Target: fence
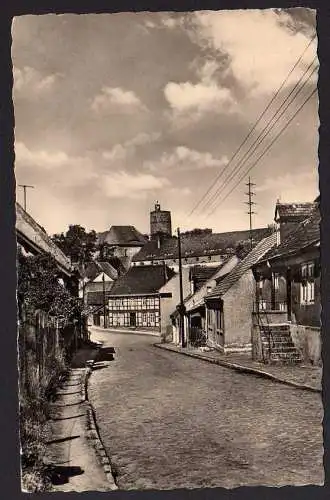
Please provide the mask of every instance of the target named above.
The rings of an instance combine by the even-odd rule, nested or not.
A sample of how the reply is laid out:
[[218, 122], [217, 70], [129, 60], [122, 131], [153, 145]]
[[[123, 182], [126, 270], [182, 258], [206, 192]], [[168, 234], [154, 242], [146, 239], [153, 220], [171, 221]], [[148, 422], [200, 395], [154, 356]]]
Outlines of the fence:
[[23, 312], [20, 316], [20, 320], [18, 328], [19, 382], [20, 380], [20, 392], [22, 397], [26, 396], [29, 398], [40, 398], [45, 397], [52, 384], [70, 360], [84, 335], [85, 330], [79, 322], [63, 325], [59, 319], [48, 315], [42, 311], [38, 311], [33, 314], [28, 315]]

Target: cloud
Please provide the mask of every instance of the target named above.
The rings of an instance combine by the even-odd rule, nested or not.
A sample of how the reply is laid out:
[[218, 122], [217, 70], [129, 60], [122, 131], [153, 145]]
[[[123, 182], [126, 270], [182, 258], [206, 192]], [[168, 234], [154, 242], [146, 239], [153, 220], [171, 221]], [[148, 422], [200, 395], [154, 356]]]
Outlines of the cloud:
[[73, 186], [80, 186], [96, 178], [97, 175], [93, 168], [93, 164], [88, 157], [78, 157], [70, 156], [66, 153], [62, 151], [33, 150], [28, 148], [22, 141], [15, 144], [15, 162], [20, 171], [29, 170], [33, 170], [35, 177], [39, 176], [43, 174], [46, 180], [53, 181], [66, 187]]
[[144, 165], [147, 170], [152, 171], [163, 171], [176, 169], [181, 172], [184, 171], [201, 170], [205, 168], [220, 168], [226, 165], [228, 161], [228, 158], [224, 156], [220, 158], [214, 158], [210, 152], [200, 152], [184, 146], [177, 146], [172, 153], [164, 153], [157, 162], [147, 161]]
[[132, 91], [125, 90], [119, 87], [110, 87], [104, 86], [99, 94], [95, 96], [91, 104], [92, 110], [97, 113], [107, 111], [119, 112], [124, 113], [134, 113], [138, 110], [147, 110], [143, 104], [136, 94]]
[[[259, 93], [269, 93], [277, 89], [301, 54], [307, 45], [309, 38], [305, 33], [292, 29], [292, 22], [289, 26], [288, 15], [283, 11], [276, 12], [272, 10], [241, 10], [239, 11], [224, 11], [214, 12], [204, 11], [195, 13], [195, 30], [202, 46], [206, 43], [211, 48], [219, 53], [228, 55], [230, 59], [230, 68], [237, 80], [249, 90]], [[316, 54], [316, 42], [314, 41], [302, 60], [300, 65], [290, 78], [288, 84], [296, 83], [302, 72], [313, 59]]]
[[102, 156], [106, 160], [115, 161], [119, 160], [124, 160], [135, 153], [137, 148], [151, 143], [157, 141], [162, 135], [158, 132], [148, 134], [143, 132], [138, 134], [131, 139], [126, 141], [122, 144], [116, 144], [109, 150], [103, 151]]
[[132, 174], [123, 171], [117, 172], [110, 175], [106, 175], [103, 180], [103, 187], [105, 195], [110, 198], [121, 198], [138, 199], [145, 198], [147, 192], [161, 190], [169, 186], [171, 182], [167, 179], [162, 177], [156, 177], [150, 174], [144, 174], [142, 173]]
[[235, 104], [234, 100], [229, 89], [220, 87], [214, 83], [198, 83], [194, 84], [190, 82], [178, 83], [170, 82], [165, 86], [164, 93], [166, 99], [172, 108], [180, 112], [183, 112], [193, 110], [201, 112], [214, 110], [216, 106], [216, 111], [230, 111]]
[[37, 94], [38, 95], [46, 93], [52, 89], [55, 83], [60, 76], [58, 73], [54, 74], [46, 75], [42, 75], [40, 72], [29, 66], [24, 66], [23, 69], [18, 68], [14, 67], [13, 71], [14, 81], [14, 93], [17, 95], [22, 95], [30, 97]]
[[315, 193], [318, 189], [318, 176], [317, 167], [312, 171], [289, 173], [275, 177], [268, 177], [263, 184], [255, 187], [256, 193], [265, 193], [270, 192], [274, 194], [284, 202], [312, 201], [316, 197]]

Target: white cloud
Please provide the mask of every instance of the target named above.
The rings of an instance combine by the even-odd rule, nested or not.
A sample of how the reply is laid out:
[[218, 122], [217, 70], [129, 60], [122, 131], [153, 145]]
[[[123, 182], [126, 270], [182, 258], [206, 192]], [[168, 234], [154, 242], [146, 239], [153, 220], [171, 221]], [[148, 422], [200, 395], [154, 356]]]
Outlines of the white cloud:
[[214, 83], [205, 83], [203, 82], [194, 84], [190, 82], [179, 83], [169, 82], [165, 87], [164, 91], [165, 97], [172, 108], [180, 112], [195, 111], [199, 112], [210, 111], [218, 111], [216, 112], [230, 111], [234, 108], [235, 102], [229, 89], [220, 87]]
[[96, 95], [93, 100], [91, 104], [92, 110], [96, 112], [111, 111], [119, 111], [125, 113], [134, 113], [138, 110], [146, 110], [145, 106], [142, 103], [136, 94], [132, 91], [122, 89], [118, 87], [113, 88], [113, 87], [104, 86], [101, 90], [100, 94]]
[[25, 144], [19, 141], [15, 145], [15, 163], [19, 170], [23, 172], [26, 168], [33, 169], [36, 177], [43, 171], [49, 172], [49, 179], [54, 179], [58, 183], [59, 179], [63, 186], [80, 186], [91, 180], [98, 177], [93, 168], [93, 164], [88, 157], [73, 157], [62, 151], [31, 150]]
[[33, 68], [28, 66], [24, 66], [22, 70], [14, 66], [13, 72], [14, 82], [14, 94], [22, 95], [31, 97], [32, 95], [44, 93], [52, 89], [60, 74], [53, 74], [44, 76], [38, 71]]
[[164, 153], [157, 162], [147, 161], [144, 165], [147, 170], [152, 171], [163, 171], [169, 169], [177, 169], [178, 171], [199, 170], [206, 168], [220, 168], [224, 166], [228, 163], [228, 158], [225, 156], [218, 158], [213, 157], [211, 153], [207, 152], [201, 152], [190, 149], [184, 146], [177, 146], [172, 153]]
[[102, 153], [102, 157], [106, 160], [114, 161], [121, 160], [125, 160], [129, 156], [133, 155], [138, 147], [146, 145], [156, 141], [161, 137], [160, 133], [156, 132], [149, 134], [142, 132], [133, 137], [133, 138], [126, 141], [122, 144], [116, 144], [110, 149], [112, 150], [107, 150]]
[[[220, 11], [216, 12], [204, 11], [195, 14], [196, 26], [196, 31], [202, 45], [206, 43], [220, 53], [230, 55], [230, 67], [235, 77], [247, 88], [256, 92], [270, 93], [277, 89], [306, 47], [309, 40], [303, 32], [290, 29], [286, 27], [288, 16], [284, 11], [277, 13], [273, 10], [239, 10], [234, 11]], [[316, 41], [306, 53], [299, 68], [293, 73], [288, 83], [295, 83], [316, 54]]]
[[145, 198], [147, 192], [160, 190], [171, 185], [168, 179], [147, 174], [131, 174], [123, 171], [104, 176], [103, 183], [102, 183], [105, 195], [110, 198], [123, 198], [138, 199]]

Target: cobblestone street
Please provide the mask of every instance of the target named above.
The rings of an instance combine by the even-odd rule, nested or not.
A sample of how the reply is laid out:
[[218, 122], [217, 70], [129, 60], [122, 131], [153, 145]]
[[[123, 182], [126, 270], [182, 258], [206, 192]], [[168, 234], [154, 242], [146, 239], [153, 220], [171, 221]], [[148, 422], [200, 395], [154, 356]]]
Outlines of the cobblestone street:
[[89, 381], [89, 396], [95, 408], [101, 436], [117, 472], [117, 482], [120, 489], [148, 488], [163, 489], [213, 487], [236, 487], [242, 485], [286, 485], [323, 484], [323, 464], [322, 427], [323, 409], [320, 395], [292, 388], [250, 375], [241, 374], [229, 369], [155, 348], [151, 345], [159, 340], [152, 336], [96, 331], [91, 339], [103, 341], [105, 347], [115, 347], [114, 360], [105, 368], [94, 371]]

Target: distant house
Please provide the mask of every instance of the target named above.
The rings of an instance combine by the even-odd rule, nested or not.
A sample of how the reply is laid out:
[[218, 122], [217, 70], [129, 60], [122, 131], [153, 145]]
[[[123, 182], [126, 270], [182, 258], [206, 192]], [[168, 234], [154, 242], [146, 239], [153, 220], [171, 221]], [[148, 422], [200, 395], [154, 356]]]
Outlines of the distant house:
[[97, 241], [97, 245], [99, 249], [99, 256], [100, 260], [108, 260], [114, 257], [120, 259], [127, 271], [130, 265], [132, 257], [145, 245], [148, 239], [143, 235], [133, 226], [111, 226], [109, 230], [98, 234]]
[[217, 285], [210, 293], [205, 296], [206, 310], [206, 331], [207, 343], [225, 353], [230, 352], [251, 351], [252, 314], [254, 306], [256, 289], [254, 276], [252, 270], [252, 266], [256, 264], [276, 243], [276, 234], [274, 233], [260, 241], [231, 271], [223, 276], [219, 281]]
[[278, 232], [279, 241], [284, 241], [286, 238], [298, 224], [306, 219], [312, 212], [316, 206], [316, 202], [294, 203], [282, 203], [279, 201], [277, 201], [275, 211], [275, 215], [274, 219]]
[[[249, 231], [238, 231], [222, 233], [212, 233], [210, 229], [201, 232], [195, 231], [182, 235], [181, 241], [182, 257], [182, 264], [184, 267], [201, 264], [205, 266], [210, 266], [217, 267], [231, 256], [235, 254], [238, 248], [245, 247], [250, 244], [250, 235]], [[132, 266], [150, 265], [164, 263], [177, 272], [178, 270], [178, 241], [176, 237], [168, 237], [149, 241], [134, 255], [132, 261]], [[252, 236], [255, 244], [271, 233], [273, 229], [267, 228], [262, 228], [253, 230]]]
[[[301, 221], [299, 215], [295, 223], [291, 223], [290, 231], [287, 231], [287, 222], [282, 219], [279, 220], [277, 245], [260, 260], [253, 268], [257, 283], [257, 311], [255, 315], [254, 346], [253, 356], [257, 359], [264, 359], [265, 342], [262, 325], [270, 323], [271, 343], [276, 340], [278, 325], [282, 325], [282, 340], [284, 329], [287, 339], [286, 346], [283, 342], [278, 352], [273, 347], [273, 357], [283, 358], [285, 350], [293, 353], [298, 360], [296, 349], [300, 354], [302, 359], [316, 364], [320, 362], [321, 352], [320, 323], [321, 304], [320, 289], [320, 214], [318, 203], [310, 204], [302, 204], [310, 208], [304, 213], [306, 217]], [[299, 214], [301, 204], [290, 204], [292, 213], [296, 208]], [[279, 214], [276, 209], [275, 218]]]
[[[217, 267], [195, 266], [187, 269], [189, 273], [190, 293], [185, 297], [184, 304], [186, 312], [184, 323], [184, 337], [191, 343], [196, 342], [198, 338], [205, 334], [206, 328], [206, 309], [205, 298], [216, 286], [219, 280], [230, 271], [239, 262], [239, 258], [235, 254], [227, 259], [224, 263]], [[172, 339], [173, 343], [177, 344], [181, 343], [179, 321], [179, 312], [173, 310], [172, 314], [173, 334]]]
[[123, 276], [116, 281], [108, 297], [108, 323], [109, 327], [121, 327], [142, 328], [160, 332], [161, 324], [161, 309], [160, 290], [174, 275], [173, 271], [166, 266], [162, 265], [155, 266], [133, 267]]
[[[177, 272], [168, 282], [161, 287], [159, 291], [160, 299], [160, 308], [161, 314], [160, 331], [165, 340], [172, 340], [173, 336], [173, 324], [171, 316], [176, 307], [180, 301], [180, 278]], [[183, 300], [191, 293], [191, 283], [190, 268], [182, 268], [182, 280]]]

